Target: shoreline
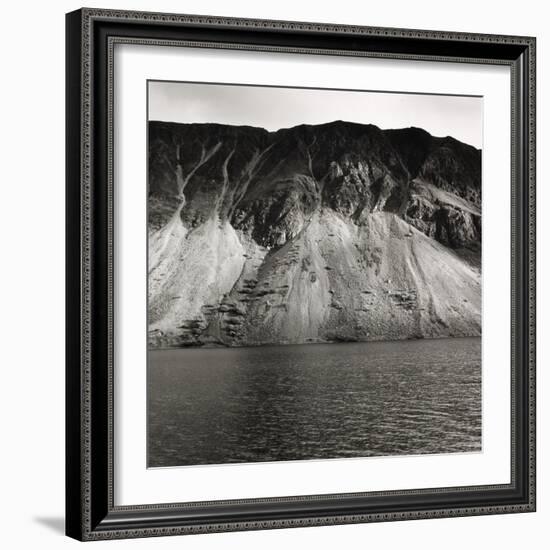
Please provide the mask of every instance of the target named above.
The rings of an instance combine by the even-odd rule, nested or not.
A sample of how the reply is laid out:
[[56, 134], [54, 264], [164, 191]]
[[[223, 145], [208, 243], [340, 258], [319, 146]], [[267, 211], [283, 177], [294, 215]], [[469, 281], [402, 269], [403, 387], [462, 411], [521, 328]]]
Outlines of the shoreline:
[[384, 340], [380, 339], [364, 340], [323, 340], [300, 342], [276, 343], [265, 343], [231, 346], [222, 344], [218, 345], [207, 344], [200, 346], [195, 345], [185, 346], [173, 346], [148, 348], [146, 352], [185, 350], [209, 350], [254, 349], [277, 347], [320, 345], [349, 344], [365, 344], [370, 343], [374, 344], [389, 343], [395, 343], [417, 341], [432, 341], [468, 339], [482, 339], [482, 334], [475, 334], [473, 335], [467, 335], [455, 336], [445, 335], [433, 337], [410, 337]]

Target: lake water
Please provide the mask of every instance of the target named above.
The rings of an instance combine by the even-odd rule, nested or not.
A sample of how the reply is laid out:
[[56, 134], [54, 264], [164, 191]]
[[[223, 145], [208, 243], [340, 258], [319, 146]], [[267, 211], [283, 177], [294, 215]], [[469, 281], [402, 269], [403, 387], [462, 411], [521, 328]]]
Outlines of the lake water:
[[187, 465], [435, 453], [481, 451], [481, 343], [479, 337], [391, 342], [323, 344], [221, 349], [185, 349], [150, 351], [148, 377], [148, 463], [150, 467]]

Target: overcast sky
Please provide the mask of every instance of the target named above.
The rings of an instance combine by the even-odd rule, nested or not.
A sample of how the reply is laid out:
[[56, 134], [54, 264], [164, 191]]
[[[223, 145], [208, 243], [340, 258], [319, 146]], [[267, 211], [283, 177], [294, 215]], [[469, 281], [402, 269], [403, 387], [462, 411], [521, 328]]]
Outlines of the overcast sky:
[[247, 125], [261, 127], [271, 131], [303, 124], [317, 124], [339, 120], [374, 124], [382, 129], [401, 128], [413, 126], [422, 128], [435, 136], [450, 136], [481, 149], [482, 144], [482, 97], [454, 96], [377, 92], [306, 89], [217, 84], [208, 84], [150, 81], [149, 86], [149, 120], [156, 120], [187, 123], [211, 122], [234, 125]]

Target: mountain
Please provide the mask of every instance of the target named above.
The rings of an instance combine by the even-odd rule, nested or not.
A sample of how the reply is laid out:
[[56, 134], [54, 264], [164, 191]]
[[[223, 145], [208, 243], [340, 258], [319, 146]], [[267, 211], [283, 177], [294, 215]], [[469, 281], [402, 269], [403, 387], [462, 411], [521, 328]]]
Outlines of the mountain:
[[208, 345], [248, 345], [480, 335], [481, 329], [481, 151], [450, 137], [434, 137], [421, 129], [382, 130], [375, 126], [339, 121], [314, 126], [303, 125], [270, 133], [262, 128], [213, 124], [182, 124], [149, 121], [149, 309], [149, 347]]

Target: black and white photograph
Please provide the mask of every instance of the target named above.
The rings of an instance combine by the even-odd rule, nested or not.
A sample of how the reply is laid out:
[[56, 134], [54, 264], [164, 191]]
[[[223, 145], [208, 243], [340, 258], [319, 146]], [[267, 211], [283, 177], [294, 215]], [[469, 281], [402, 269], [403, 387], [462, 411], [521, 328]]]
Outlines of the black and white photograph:
[[[7, 316], [15, 331], [13, 366], [18, 367], [24, 349], [38, 352], [34, 378], [27, 369], [11, 368], [21, 388], [33, 391], [29, 402], [13, 391], [12, 413], [44, 393], [42, 430], [12, 422], [15, 434], [44, 434], [45, 446], [33, 438], [14, 456], [26, 470], [14, 478], [16, 532], [29, 531], [19, 520], [22, 510], [35, 509], [36, 540], [54, 519], [38, 515], [62, 482], [51, 475], [64, 464], [58, 457], [37, 467], [34, 450], [52, 448], [52, 425], [65, 416], [65, 535], [80, 542], [151, 537], [151, 545], [181, 534], [203, 546], [220, 545], [230, 535], [240, 546], [330, 548], [363, 539], [382, 547], [390, 540], [426, 550], [444, 540], [457, 549], [470, 545], [518, 549], [539, 536], [544, 522], [537, 493], [537, 315], [537, 223], [537, 51], [544, 47], [542, 22], [525, 6], [506, 19], [475, 3], [444, 18], [434, 4], [426, 9], [398, 0], [398, 5], [346, 6], [247, 5], [177, 12], [144, 11], [138, 6], [72, 8], [65, 20], [65, 117], [55, 117], [64, 132], [66, 161], [58, 166], [65, 176], [65, 211], [65, 401], [55, 398], [52, 373], [42, 365], [43, 345], [28, 346], [28, 310], [10, 284], [16, 315]], [[29, 226], [30, 248], [11, 238], [29, 260], [11, 274], [38, 273], [57, 306], [37, 309], [55, 314], [60, 305], [47, 278], [54, 264], [50, 239], [41, 232], [43, 215]], [[35, 154], [45, 168], [59, 149], [51, 120]], [[5, 101], [20, 130], [16, 144], [30, 143], [20, 114], [48, 103], [23, 101], [24, 107]], [[34, 202], [50, 214], [53, 185], [41, 179]], [[25, 63], [34, 71], [52, 71], [52, 63], [36, 64], [36, 51]], [[44, 85], [40, 90], [52, 107], [64, 99]], [[49, 484], [41, 506], [27, 507], [44, 483]], [[35, 88], [24, 83], [5, 88], [18, 94]], [[7, 186], [28, 195], [27, 184]], [[49, 342], [48, 326], [35, 337]], [[61, 225], [63, 216], [48, 215], [47, 220]], [[9, 204], [29, 205], [28, 196]]]
[[482, 97], [181, 82], [148, 81], [148, 416], [148, 467], [478, 452], [482, 451], [481, 272], [482, 229]]

